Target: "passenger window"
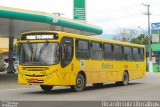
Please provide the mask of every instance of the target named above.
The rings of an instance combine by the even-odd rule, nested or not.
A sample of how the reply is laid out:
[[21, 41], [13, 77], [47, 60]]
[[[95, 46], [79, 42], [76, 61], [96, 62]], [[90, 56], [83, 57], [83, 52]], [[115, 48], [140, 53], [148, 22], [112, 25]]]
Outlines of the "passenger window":
[[133, 55], [134, 61], [139, 61], [140, 60], [139, 49], [135, 47], [133, 47]]
[[102, 43], [96, 42], [91, 42], [91, 52], [90, 50], [91, 54], [91, 58], [96, 60], [100, 60], [103, 59], [103, 52]]
[[138, 48], [134, 47], [133, 50], [133, 57], [135, 61], [144, 61], [144, 49], [142, 48]]
[[104, 59], [109, 60], [114, 59], [113, 46], [114, 45], [105, 43], [104, 46]]
[[133, 54], [138, 54], [138, 48], [135, 48], [134, 46], [133, 50]]
[[76, 58], [81, 59], [89, 59], [90, 58], [89, 45], [89, 41], [85, 40], [76, 40]]
[[123, 47], [124, 46], [118, 45], [114, 45], [114, 48], [115, 60], [124, 60]]
[[132, 47], [125, 46], [124, 48], [124, 52], [125, 60], [132, 61], [130, 60], [134, 60], [133, 59]]

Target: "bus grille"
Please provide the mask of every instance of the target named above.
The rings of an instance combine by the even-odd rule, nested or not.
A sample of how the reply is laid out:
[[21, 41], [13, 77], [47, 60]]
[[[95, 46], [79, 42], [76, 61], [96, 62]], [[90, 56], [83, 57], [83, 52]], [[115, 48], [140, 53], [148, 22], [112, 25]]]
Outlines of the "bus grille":
[[23, 67], [22, 70], [33, 71], [42, 71], [49, 70], [49, 68], [47, 67]]
[[46, 75], [26, 75], [24, 76], [35, 77], [44, 77]]

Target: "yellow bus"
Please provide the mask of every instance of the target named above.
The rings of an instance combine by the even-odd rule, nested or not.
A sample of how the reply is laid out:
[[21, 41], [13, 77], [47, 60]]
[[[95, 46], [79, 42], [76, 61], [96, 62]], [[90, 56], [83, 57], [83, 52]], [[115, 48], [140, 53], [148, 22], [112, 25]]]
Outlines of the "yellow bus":
[[124, 85], [122, 86], [128, 85], [129, 81], [144, 77], [146, 72], [146, 64], [145, 47], [142, 45], [128, 43], [111, 40], [106, 40], [98, 38], [88, 36], [69, 33], [56, 31], [34, 31], [28, 32], [22, 34], [19, 41], [20, 45], [20, 60], [18, 68], [18, 84], [25, 84], [40, 85], [43, 91], [48, 91], [52, 90], [53, 86], [69, 86], [76, 91], [80, 91], [84, 90], [87, 84], [92, 84], [96, 86], [101, 86], [105, 83], [110, 82], [114, 82], [118, 85]]

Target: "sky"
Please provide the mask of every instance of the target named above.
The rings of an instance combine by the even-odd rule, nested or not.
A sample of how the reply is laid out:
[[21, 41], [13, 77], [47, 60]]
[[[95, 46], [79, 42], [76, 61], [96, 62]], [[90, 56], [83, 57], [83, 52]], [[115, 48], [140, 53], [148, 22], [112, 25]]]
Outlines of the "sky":
[[[148, 16], [144, 14], [147, 13], [147, 7], [142, 5], [142, 3], [146, 4], [150, 4], [150, 10], [151, 16], [150, 14], [151, 19], [151, 23], [160, 22], [160, 0], [86, 0], [86, 5], [87, 23], [93, 24], [99, 26], [103, 28], [103, 34], [99, 37], [111, 39], [112, 37], [111, 35], [115, 34], [117, 30], [121, 28], [125, 28], [134, 29], [141, 33], [146, 33], [148, 25], [147, 17]], [[0, 6], [6, 6], [24, 9], [34, 10], [39, 11], [51, 13], [56, 12], [62, 13], [63, 18], [64, 17], [71, 18], [72, 20], [73, 16], [73, 0], [0, 0]]]

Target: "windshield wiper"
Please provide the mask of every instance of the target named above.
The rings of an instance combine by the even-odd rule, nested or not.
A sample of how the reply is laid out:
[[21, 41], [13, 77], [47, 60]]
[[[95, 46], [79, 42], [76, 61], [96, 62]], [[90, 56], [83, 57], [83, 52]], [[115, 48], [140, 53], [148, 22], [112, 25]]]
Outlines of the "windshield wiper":
[[44, 43], [40, 50], [39, 56], [39, 60], [41, 58], [41, 54], [45, 51], [49, 43], [47, 42], [45, 43]]
[[31, 53], [31, 55], [29, 59], [29, 61], [33, 61], [33, 48], [31, 44], [32, 43], [27, 42], [27, 44]]

